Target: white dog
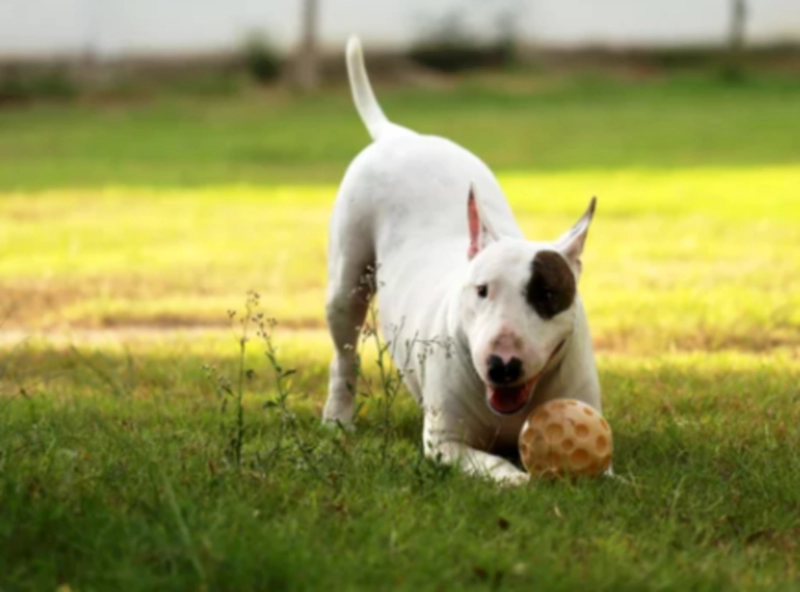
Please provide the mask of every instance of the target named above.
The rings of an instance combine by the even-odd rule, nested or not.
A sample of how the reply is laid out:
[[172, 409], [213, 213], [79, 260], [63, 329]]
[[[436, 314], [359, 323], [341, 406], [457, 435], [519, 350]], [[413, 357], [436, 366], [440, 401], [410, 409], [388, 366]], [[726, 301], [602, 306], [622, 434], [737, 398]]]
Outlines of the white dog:
[[494, 176], [482, 161], [455, 143], [439, 137], [422, 135], [389, 122], [375, 99], [367, 77], [359, 40], [351, 37], [347, 47], [347, 66], [356, 107], [374, 142], [357, 156], [345, 174], [333, 209], [329, 244], [327, 318], [335, 349], [323, 421], [347, 425], [352, 422], [358, 361], [355, 349], [372, 294], [377, 291], [383, 336], [392, 341], [391, 354], [409, 389], [423, 409], [425, 454], [468, 471], [508, 483], [526, 482], [529, 475], [496, 453], [515, 448], [522, 423], [536, 405], [554, 398], [577, 398], [600, 410], [601, 397], [588, 325], [576, 288], [581, 271], [581, 255], [594, 210], [595, 199], [578, 223], [554, 243], [526, 241]]

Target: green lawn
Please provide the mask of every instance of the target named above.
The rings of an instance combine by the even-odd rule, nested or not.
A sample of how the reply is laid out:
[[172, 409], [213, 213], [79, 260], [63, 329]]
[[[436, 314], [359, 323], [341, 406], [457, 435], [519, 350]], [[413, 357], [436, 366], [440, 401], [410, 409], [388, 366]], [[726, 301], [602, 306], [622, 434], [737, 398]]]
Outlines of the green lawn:
[[[769, 165], [798, 163], [797, 108], [800, 97], [800, 80], [766, 77], [727, 87], [707, 78], [691, 77], [630, 81], [588, 77], [562, 79], [532, 74], [472, 77], [437, 88], [376, 87], [385, 112], [395, 121], [423, 132], [448, 136], [478, 153], [495, 170], [531, 171]], [[134, 186], [178, 186], [338, 182], [347, 163], [366, 144], [367, 134], [356, 114], [347, 89], [341, 88], [316, 97], [298, 98], [276, 90], [235, 99], [198, 100], [170, 95], [146, 104], [86, 104], [65, 107], [51, 106], [0, 112], [0, 188], [6, 190], [72, 187]]]
[[[460, 140], [497, 170], [515, 212], [530, 238], [556, 238], [597, 194], [600, 203], [588, 242], [581, 288], [596, 343], [607, 416], [614, 430], [616, 480], [535, 484], [525, 489], [501, 489], [423, 460], [420, 442], [421, 416], [406, 396], [388, 406], [376, 367], [369, 363], [356, 433], [330, 433], [318, 427], [330, 353], [323, 316], [328, 213], [341, 172], [367, 139], [343, 89], [296, 101], [279, 91], [203, 102], [174, 97], [143, 104], [44, 106], [0, 112], [0, 290], [4, 323], [0, 338], [0, 590], [195, 590], [396, 589], [797, 590], [800, 513], [800, 311], [800, 82], [763, 78], [732, 87], [698, 79], [629, 81], [495, 75], [468, 78], [440, 89], [378, 88], [386, 112], [398, 122]], [[261, 310], [279, 321], [272, 339], [283, 367], [297, 370], [280, 389], [253, 329], [244, 358], [239, 358], [238, 323], [228, 330], [228, 308], [243, 314], [245, 293], [252, 288], [261, 293]], [[240, 369], [253, 369], [241, 383], [243, 432], [236, 421]], [[233, 395], [219, 395], [219, 376], [230, 378]]]

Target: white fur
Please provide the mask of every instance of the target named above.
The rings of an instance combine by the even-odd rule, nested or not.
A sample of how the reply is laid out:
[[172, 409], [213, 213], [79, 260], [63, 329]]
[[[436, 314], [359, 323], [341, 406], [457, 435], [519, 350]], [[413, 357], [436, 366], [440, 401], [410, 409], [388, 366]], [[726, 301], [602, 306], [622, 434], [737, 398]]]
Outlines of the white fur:
[[[580, 257], [592, 212], [554, 244], [526, 241], [493, 174], [479, 158], [445, 138], [422, 135], [389, 122], [376, 102], [364, 68], [360, 42], [351, 37], [347, 49], [348, 72], [357, 109], [375, 141], [353, 160], [343, 179], [332, 213], [329, 245], [327, 315], [335, 349], [324, 421], [351, 424], [358, 361], [355, 350], [370, 294], [363, 277], [375, 268], [381, 327], [385, 339], [391, 340], [394, 363], [403, 372], [405, 383], [424, 411], [424, 448], [430, 456], [506, 483], [523, 483], [529, 476], [493, 452], [515, 446], [523, 421], [536, 405], [554, 398], [576, 398], [600, 410], [600, 391], [585, 312], [578, 296], [570, 308], [548, 320], [541, 319], [525, 300], [524, 289], [530, 275], [531, 260], [540, 249], [557, 250], [568, 262], [576, 278], [580, 275]], [[491, 354], [522, 359], [525, 381], [542, 372], [524, 409], [512, 415], [497, 415], [487, 404], [487, 355]], [[470, 239], [466, 204], [471, 184], [475, 185], [481, 222], [480, 250], [471, 260], [467, 255]], [[476, 296], [476, 285], [488, 284], [488, 298]], [[544, 368], [549, 358], [561, 341], [566, 343]]]

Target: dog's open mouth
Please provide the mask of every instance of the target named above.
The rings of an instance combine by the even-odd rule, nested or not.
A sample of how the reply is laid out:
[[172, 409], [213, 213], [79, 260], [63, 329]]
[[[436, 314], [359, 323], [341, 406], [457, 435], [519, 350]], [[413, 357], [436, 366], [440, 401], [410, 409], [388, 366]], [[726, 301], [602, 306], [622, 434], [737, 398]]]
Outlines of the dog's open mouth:
[[491, 408], [497, 413], [503, 415], [508, 415], [513, 414], [521, 410], [527, 403], [539, 379], [555, 357], [565, 344], [566, 340], [562, 340], [553, 351], [541, 371], [526, 382], [518, 385], [512, 386], [487, 385], [489, 397], [488, 402]]
[[528, 381], [520, 385], [504, 387], [498, 386], [489, 386], [489, 403], [492, 409], [499, 414], [506, 415], [515, 413], [522, 409], [526, 404], [539, 377], [538, 374]]

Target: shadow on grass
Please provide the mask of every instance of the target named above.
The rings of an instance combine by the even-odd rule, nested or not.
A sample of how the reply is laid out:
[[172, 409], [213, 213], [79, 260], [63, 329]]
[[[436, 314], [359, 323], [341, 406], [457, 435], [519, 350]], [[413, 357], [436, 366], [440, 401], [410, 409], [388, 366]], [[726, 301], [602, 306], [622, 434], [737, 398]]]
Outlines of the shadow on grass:
[[[797, 162], [795, 108], [800, 86], [789, 77], [757, 77], [735, 87], [699, 77], [627, 82], [610, 79], [583, 79], [554, 85], [530, 75], [467, 82], [449, 90], [380, 90], [381, 101], [392, 119], [422, 132], [446, 136], [470, 148], [497, 170], [563, 170], [634, 167], [746, 166]], [[158, 101], [152, 104], [123, 106], [110, 110], [83, 106], [0, 112], [0, 120], [9, 131], [0, 141], [0, 187], [12, 190], [116, 185], [139, 186], [192, 186], [230, 184], [337, 183], [351, 158], [366, 145], [366, 137], [344, 88], [312, 99], [267, 101], [263, 97], [207, 101]], [[61, 146], [71, 147], [67, 156]]]

